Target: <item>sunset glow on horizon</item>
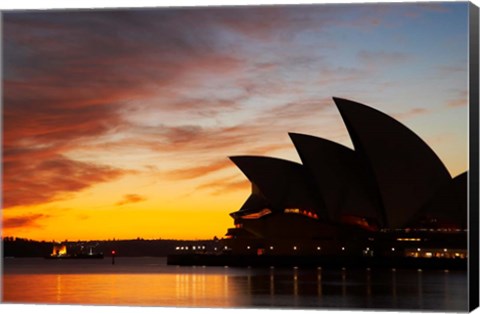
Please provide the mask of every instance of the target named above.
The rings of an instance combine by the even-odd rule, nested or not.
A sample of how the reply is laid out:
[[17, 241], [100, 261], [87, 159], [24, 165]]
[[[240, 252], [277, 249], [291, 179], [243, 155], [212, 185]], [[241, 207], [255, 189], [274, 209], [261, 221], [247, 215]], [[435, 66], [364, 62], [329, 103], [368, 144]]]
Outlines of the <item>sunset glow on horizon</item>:
[[121, 239], [201, 239], [222, 238], [234, 222], [228, 214], [239, 209], [250, 193], [250, 182], [227, 157], [235, 155], [256, 155], [276, 157], [301, 162], [287, 132], [303, 133], [329, 139], [353, 148], [346, 129], [331, 97], [342, 97], [366, 104], [396, 118], [420, 136], [437, 153], [453, 177], [468, 169], [468, 3], [412, 3], [408, 4], [370, 4], [187, 8], [118, 10], [47, 11], [3, 12], [3, 226], [2, 235], [49, 241]]

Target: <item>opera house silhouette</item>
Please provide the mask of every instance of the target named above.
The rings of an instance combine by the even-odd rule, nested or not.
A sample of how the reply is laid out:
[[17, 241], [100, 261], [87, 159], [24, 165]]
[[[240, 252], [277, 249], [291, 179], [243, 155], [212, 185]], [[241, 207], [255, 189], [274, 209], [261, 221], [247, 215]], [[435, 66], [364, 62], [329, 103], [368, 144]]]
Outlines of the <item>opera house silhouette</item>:
[[241, 208], [233, 214], [235, 228], [228, 229], [225, 248], [233, 254], [280, 255], [331, 255], [370, 256], [374, 255], [424, 257], [465, 258], [467, 254], [467, 171], [453, 178], [435, 152], [418, 136], [408, 128], [393, 118], [373, 108], [345, 99], [333, 98], [353, 142], [354, 150], [323, 138], [293, 133], [289, 134], [302, 163], [262, 156], [235, 156], [230, 158], [251, 182], [252, 192]]

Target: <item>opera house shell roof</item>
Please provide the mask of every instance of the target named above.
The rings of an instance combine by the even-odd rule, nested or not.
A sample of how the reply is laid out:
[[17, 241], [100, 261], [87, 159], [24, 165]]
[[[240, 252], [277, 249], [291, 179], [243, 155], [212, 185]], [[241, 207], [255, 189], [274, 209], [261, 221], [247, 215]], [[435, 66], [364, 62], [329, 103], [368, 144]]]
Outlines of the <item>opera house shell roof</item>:
[[465, 230], [467, 223], [467, 171], [453, 179], [435, 152], [415, 133], [393, 118], [373, 108], [345, 99], [333, 98], [353, 142], [354, 150], [334, 142], [309, 135], [290, 133], [290, 137], [301, 159], [301, 164], [276, 158], [256, 156], [238, 156], [230, 157], [252, 184], [252, 193], [238, 211], [231, 214], [236, 220], [260, 220], [276, 213], [300, 212], [323, 225], [353, 224], [365, 229], [400, 229], [420, 227], [433, 224], [437, 228], [444, 226]]

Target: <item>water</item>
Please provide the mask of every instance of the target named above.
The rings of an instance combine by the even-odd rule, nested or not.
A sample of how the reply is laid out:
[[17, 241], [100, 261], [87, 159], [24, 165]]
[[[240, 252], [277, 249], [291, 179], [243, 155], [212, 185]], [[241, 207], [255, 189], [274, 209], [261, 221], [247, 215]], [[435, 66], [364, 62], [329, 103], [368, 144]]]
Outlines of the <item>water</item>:
[[3, 292], [3, 302], [18, 303], [155, 306], [198, 307], [266, 307], [352, 309], [356, 308], [371, 309], [435, 310], [446, 311], [467, 311], [467, 271], [409, 270], [335, 270], [280, 268], [270, 269], [207, 267], [189, 267], [167, 266], [165, 258], [117, 258], [114, 266], [110, 259], [92, 260], [4, 259]]

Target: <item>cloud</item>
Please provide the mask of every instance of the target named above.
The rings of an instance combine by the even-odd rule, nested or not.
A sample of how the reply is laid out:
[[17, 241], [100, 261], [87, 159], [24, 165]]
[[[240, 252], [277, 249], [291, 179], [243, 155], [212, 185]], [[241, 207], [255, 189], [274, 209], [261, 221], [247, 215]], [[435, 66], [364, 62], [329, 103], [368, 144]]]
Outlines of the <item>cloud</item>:
[[60, 155], [53, 155], [45, 160], [34, 160], [22, 159], [5, 161], [3, 170], [5, 178], [3, 187], [4, 195], [4, 208], [8, 208], [23, 205], [21, 206], [35, 205], [71, 197], [71, 193], [81, 191], [95, 184], [109, 181], [131, 172], [127, 170], [116, 169], [112, 167], [71, 160]]
[[171, 170], [166, 173], [166, 176], [170, 179], [176, 180], [180, 180], [191, 179], [207, 175], [229, 167], [231, 166], [231, 162], [225, 157], [225, 158], [221, 160], [217, 160], [211, 163], [203, 165], [180, 169]]
[[426, 114], [430, 112], [428, 109], [424, 108], [414, 108], [405, 112], [394, 114], [393, 115], [396, 119], [401, 121], [404, 120], [410, 119], [418, 116]]
[[410, 59], [410, 56], [404, 53], [400, 52], [375, 51], [367, 51], [363, 50], [363, 51], [358, 52], [358, 57], [360, 64], [365, 64], [370, 67], [374, 67], [376, 68], [384, 66], [390, 66], [404, 63]]
[[141, 202], [146, 200], [146, 197], [143, 196], [138, 194], [125, 194], [124, 196], [123, 194], [122, 200], [121, 200], [114, 205], [118, 206], [122, 206], [128, 204], [136, 203]]
[[204, 190], [202, 189], [211, 190], [211, 195], [222, 195], [226, 193], [235, 192], [241, 190], [249, 191], [251, 184], [247, 179], [238, 179], [238, 176], [233, 176], [214, 180], [197, 186], [197, 190]]
[[447, 103], [447, 107], [455, 108], [458, 107], [463, 107], [468, 105], [469, 104], [468, 99], [468, 91], [466, 90], [462, 90], [457, 92], [457, 97], [449, 100]]
[[39, 220], [40, 221], [46, 219], [47, 219], [51, 216], [43, 214], [42, 214], [29, 214], [31, 215], [26, 215], [8, 218], [4, 218], [3, 221], [3, 228], [7, 229], [26, 228], [24, 227], [31, 228], [39, 228], [40, 226]]

